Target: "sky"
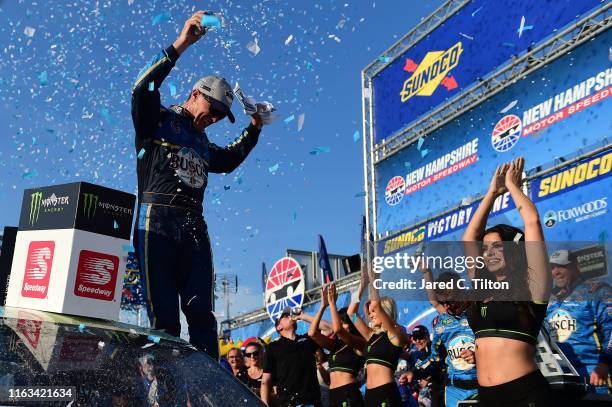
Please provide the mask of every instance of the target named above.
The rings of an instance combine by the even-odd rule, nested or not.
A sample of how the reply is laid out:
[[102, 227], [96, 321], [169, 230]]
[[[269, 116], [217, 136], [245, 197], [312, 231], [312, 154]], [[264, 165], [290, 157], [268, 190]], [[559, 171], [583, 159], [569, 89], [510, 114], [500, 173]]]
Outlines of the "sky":
[[[360, 224], [364, 209], [363, 152], [360, 71], [441, 4], [442, 0], [406, 1], [217, 1], [103, 0], [0, 1], [0, 225], [17, 225], [23, 189], [79, 181], [90, 182], [133, 193], [136, 189], [134, 134], [130, 112], [130, 89], [138, 73], [150, 58], [173, 42], [188, 17], [199, 8], [223, 13], [227, 24], [222, 30], [211, 32], [184, 53], [161, 88], [163, 105], [182, 104], [196, 79], [209, 74], [223, 75], [231, 83], [239, 82], [244, 92], [259, 101], [271, 101], [277, 109], [279, 120], [264, 128], [258, 144], [244, 163], [232, 174], [211, 176], [205, 196], [204, 216], [209, 226], [216, 274], [237, 274], [240, 288], [231, 305], [231, 315], [262, 307], [261, 263], [265, 261], [269, 269], [288, 249], [317, 250], [317, 234], [323, 235], [330, 253], [351, 255], [359, 251]], [[209, 140], [222, 146], [232, 141], [249, 122], [237, 103], [232, 107], [237, 120], [233, 126], [226, 120], [207, 129]], [[220, 320], [225, 307], [217, 302]]]

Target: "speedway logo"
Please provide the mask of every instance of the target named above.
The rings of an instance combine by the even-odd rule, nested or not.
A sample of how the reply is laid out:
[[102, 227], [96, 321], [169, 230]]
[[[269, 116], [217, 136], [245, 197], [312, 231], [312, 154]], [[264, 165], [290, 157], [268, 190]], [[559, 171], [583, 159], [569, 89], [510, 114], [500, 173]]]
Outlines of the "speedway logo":
[[87, 250], [82, 250], [79, 256], [77, 272], [74, 289], [74, 295], [82, 297], [91, 298], [109, 301], [113, 300], [115, 292], [115, 288], [119, 266], [119, 257]]
[[546, 227], [551, 228], [561, 222], [572, 220], [579, 222], [602, 215], [607, 213], [607, 196], [596, 200], [584, 203], [581, 205], [566, 209], [563, 209], [555, 211], [551, 210], [546, 212], [544, 216], [544, 223]]
[[458, 65], [463, 50], [461, 42], [458, 42], [446, 51], [436, 51], [428, 52], [418, 66], [411, 59], [407, 59], [404, 71], [413, 72], [412, 76], [406, 80], [400, 93], [401, 100], [402, 104], [414, 96], [431, 96], [441, 83], [449, 90], [456, 88], [457, 84], [453, 77], [447, 77], [451, 70]]
[[31, 225], [34, 225], [38, 220], [42, 206], [44, 212], [57, 212], [62, 211], [64, 206], [69, 204], [69, 197], [67, 196], [57, 197], [54, 192], [50, 197], [43, 198], [43, 194], [40, 190], [31, 194], [29, 220]]
[[45, 298], [47, 295], [54, 254], [55, 245], [54, 241], [32, 241], [29, 246], [26, 261], [23, 284], [21, 293], [22, 297], [37, 298]]
[[200, 157], [196, 151], [191, 148], [183, 147], [176, 153], [171, 153], [169, 167], [174, 170], [181, 180], [183, 182], [192, 188], [201, 188], [204, 184], [207, 178], [206, 169], [206, 162]]
[[98, 207], [104, 211], [112, 213], [114, 215], [127, 215], [131, 217], [133, 214], [133, 209], [131, 208], [123, 207], [116, 204], [105, 202], [99, 202], [99, 196], [95, 194], [89, 193], [82, 193], [83, 201], [83, 213], [88, 219], [92, 219], [95, 215]]

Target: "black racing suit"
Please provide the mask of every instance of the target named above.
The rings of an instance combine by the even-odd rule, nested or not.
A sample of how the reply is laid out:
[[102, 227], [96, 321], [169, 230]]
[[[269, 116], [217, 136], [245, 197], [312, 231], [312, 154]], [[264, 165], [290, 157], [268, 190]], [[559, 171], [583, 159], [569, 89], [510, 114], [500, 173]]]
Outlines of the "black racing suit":
[[132, 90], [132, 116], [135, 129], [135, 145], [138, 156], [137, 167], [139, 204], [135, 237], [135, 244], [138, 254], [149, 316], [152, 326], [176, 336], [180, 335], [179, 303], [189, 325], [190, 342], [197, 348], [206, 352], [214, 358], [218, 357], [216, 322], [213, 313], [213, 262], [207, 227], [202, 215], [202, 203], [209, 173], [229, 173], [239, 166], [256, 144], [261, 130], [250, 124], [235, 141], [223, 149], [209, 141], [206, 134], [197, 132], [192, 123], [193, 119], [190, 113], [180, 106], [161, 106], [159, 88], [174, 66], [179, 55], [172, 45], [155, 56], [140, 73]]

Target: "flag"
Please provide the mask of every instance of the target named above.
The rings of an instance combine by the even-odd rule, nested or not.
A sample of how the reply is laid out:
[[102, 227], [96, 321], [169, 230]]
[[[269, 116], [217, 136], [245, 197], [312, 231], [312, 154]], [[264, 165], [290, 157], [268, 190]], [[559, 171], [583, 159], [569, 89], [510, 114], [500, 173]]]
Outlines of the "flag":
[[262, 282], [262, 290], [265, 294], [266, 289], [267, 279], [267, 274], [265, 262], [262, 262], [262, 276], [261, 274]]
[[319, 246], [318, 261], [322, 274], [322, 279], [323, 283], [329, 283], [333, 281], [333, 274], [329, 260], [327, 250], [322, 236], [318, 234], [319, 240]]

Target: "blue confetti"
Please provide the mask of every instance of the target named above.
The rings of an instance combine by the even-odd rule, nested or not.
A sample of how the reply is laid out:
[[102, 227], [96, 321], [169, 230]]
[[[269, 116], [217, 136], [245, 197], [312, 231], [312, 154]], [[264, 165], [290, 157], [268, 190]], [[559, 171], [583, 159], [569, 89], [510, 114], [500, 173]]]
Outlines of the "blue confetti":
[[504, 46], [510, 48], [514, 48], [516, 44], [508, 42], [504, 42], [503, 44], [502, 42], [502, 46]]
[[224, 190], [230, 190], [231, 186], [229, 185], [224, 185]]
[[210, 15], [204, 14], [201, 20], [201, 24], [206, 27], [211, 27], [220, 28], [222, 24], [220, 18], [214, 15]]
[[360, 133], [358, 130], [354, 132], [353, 137], [354, 142], [358, 142], [361, 138]]
[[404, 162], [404, 166], [409, 169], [412, 167], [411, 162]]
[[113, 226], [115, 230], [119, 229], [119, 225], [115, 219], [114, 221]]
[[428, 149], [425, 149], [421, 150], [421, 156], [422, 158], [426, 156], [428, 154], [429, 150]]
[[102, 108], [101, 111], [101, 116], [110, 124], [111, 124], [115, 121], [114, 120], [108, 108]]
[[285, 123], [287, 124], [294, 120], [295, 118], [295, 117], [293, 114], [291, 115], [285, 119], [284, 120]]
[[146, 338], [149, 340], [157, 344], [159, 343], [161, 338], [159, 336], [151, 335], [150, 335]]
[[155, 89], [155, 85], [153, 81], [152, 81], [150, 82], [149, 82], [148, 86], [148, 90], [150, 91], [154, 91]]
[[473, 18], [483, 7], [480, 7], [471, 14]]
[[137, 156], [138, 159], [142, 159], [144, 157], [146, 150], [143, 148], [141, 148]]
[[381, 56], [377, 59], [381, 62], [386, 63], [390, 61], [390, 57], [385, 56]]
[[172, 16], [170, 12], [169, 11], [165, 11], [160, 14], [159, 14], [152, 19], [152, 25], [154, 26], [170, 20]]
[[271, 173], [275, 173], [279, 168], [279, 164], [276, 164], [268, 168], [268, 171]]
[[41, 86], [46, 86], [48, 82], [48, 75], [46, 71], [41, 71], [38, 76], [39, 82]]
[[133, 252], [135, 252], [135, 248], [131, 245], [123, 245], [122, 248], [123, 251], [128, 253]]
[[363, 197], [367, 194], [366, 193], [365, 191], [360, 191], [362, 192], [358, 192], [357, 195], [356, 193], [354, 197], [356, 198]]
[[24, 172], [22, 175], [22, 179], [27, 180], [29, 180], [37, 176], [38, 176], [38, 172], [34, 169], [33, 170]]
[[292, 215], [292, 224], [295, 224], [297, 217], [297, 212], [294, 211]]
[[175, 96], [177, 91], [176, 92], [176, 87], [174, 83], [170, 82], [169, 81], [168, 86], [170, 90], [170, 94], [173, 98]]
[[79, 324], [78, 328], [81, 333], [84, 332], [84, 331], [86, 327], [87, 326], [83, 323], [82, 323], [80, 324]]
[[328, 153], [332, 150], [331, 149], [330, 147], [316, 147], [309, 153], [312, 155], [318, 155], [324, 153]]
[[418, 149], [420, 151], [422, 146], [424, 142], [424, 138], [420, 137], [418, 140], [417, 150]]

